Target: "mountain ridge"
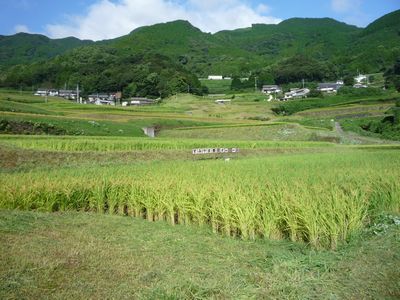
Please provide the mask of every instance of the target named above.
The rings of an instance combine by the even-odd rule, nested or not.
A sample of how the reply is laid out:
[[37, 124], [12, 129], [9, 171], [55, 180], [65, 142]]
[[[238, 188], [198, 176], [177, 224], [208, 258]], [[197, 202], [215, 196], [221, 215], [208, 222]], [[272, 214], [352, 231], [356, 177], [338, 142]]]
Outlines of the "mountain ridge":
[[[140, 80], [152, 83], [162, 70], [156, 64], [167, 66], [169, 76], [176, 76], [175, 86], [187, 90], [187, 79], [199, 90], [199, 84], [193, 77], [205, 77], [210, 74], [247, 77], [253, 74], [267, 74], [263, 78], [270, 78], [280, 68], [287, 69], [284, 65], [293, 62], [298, 66], [303, 62], [311, 62], [311, 66], [297, 72], [312, 72], [325, 80], [332, 80], [357, 71], [368, 73], [379, 72], [392, 65], [396, 57], [400, 57], [400, 27], [397, 18], [400, 14], [399, 10], [378, 19], [365, 28], [360, 28], [337, 21], [331, 18], [292, 18], [277, 24], [254, 24], [250, 27], [233, 30], [225, 30], [212, 34], [203, 32], [188, 21], [178, 20], [138, 28], [123, 36], [114, 39], [95, 42], [71, 39], [51, 40], [44, 36], [16, 35], [18, 42], [9, 43], [9, 50], [22, 44], [21, 66], [13, 66], [9, 61], [17, 62], [18, 56], [8, 60], [9, 65], [1, 65], [5, 47], [4, 38], [0, 38], [0, 67], [10, 70], [0, 77], [3, 85], [10, 84], [14, 86], [40, 84], [58, 85], [71, 79], [86, 78], [85, 83], [93, 89], [99, 89], [101, 85], [120, 89], [130, 85], [130, 80], [138, 80], [128, 68], [134, 69], [144, 76], [151, 74], [152, 78]], [[22, 38], [35, 40], [23, 45]], [[22, 55], [27, 52], [32, 51], [34, 55]], [[70, 42], [68, 50], [65, 45], [65, 41]], [[137, 86], [131, 85], [131, 89], [137, 91]], [[57, 43], [63, 47], [57, 48]], [[168, 78], [165, 74], [161, 78]]]

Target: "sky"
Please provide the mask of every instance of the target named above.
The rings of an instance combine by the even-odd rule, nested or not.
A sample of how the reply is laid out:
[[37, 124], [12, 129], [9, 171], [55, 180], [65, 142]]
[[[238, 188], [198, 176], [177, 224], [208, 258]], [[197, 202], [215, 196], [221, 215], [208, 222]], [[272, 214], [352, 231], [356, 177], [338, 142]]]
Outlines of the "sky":
[[180, 19], [187, 20], [205, 32], [216, 32], [221, 30], [248, 27], [255, 23], [277, 24], [283, 20], [294, 17], [311, 17], [315, 18], [328, 17], [360, 27], [365, 27], [374, 20], [388, 13], [400, 8], [400, 0], [199, 0], [53, 0], [0, 0], [0, 35], [11, 35], [18, 32], [39, 33], [54, 38], [73, 36], [83, 39], [99, 40], [115, 38], [127, 34], [137, 27]]

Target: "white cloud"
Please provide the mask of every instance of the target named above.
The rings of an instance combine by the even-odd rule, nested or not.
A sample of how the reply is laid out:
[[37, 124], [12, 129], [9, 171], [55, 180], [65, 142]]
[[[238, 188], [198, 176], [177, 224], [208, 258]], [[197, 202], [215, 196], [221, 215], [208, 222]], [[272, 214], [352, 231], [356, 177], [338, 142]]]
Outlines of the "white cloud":
[[30, 32], [29, 28], [25, 25], [21, 24], [17, 24], [19, 25], [14, 26], [14, 33], [18, 33], [22, 32], [26, 33], [30, 33]]
[[279, 23], [281, 20], [277, 18], [264, 15], [269, 11], [269, 7], [265, 5], [260, 5], [254, 8], [245, 3], [241, 0], [223, 0], [219, 1], [211, 0], [187, 0], [183, 3], [170, 0], [120, 0], [116, 2], [109, 0], [100, 0], [89, 8], [83, 15], [68, 16], [65, 22], [58, 24], [50, 24], [46, 26], [47, 31], [49, 35], [56, 38], [70, 36], [75, 36], [82, 39], [90, 39], [97, 40], [114, 38], [128, 33], [134, 29], [141, 26], [181, 19], [190, 21], [193, 25], [198, 27], [202, 30], [208, 32], [215, 32], [220, 30], [247, 27], [255, 23]]
[[331, 3], [332, 8], [335, 12], [342, 13], [346, 13], [351, 12], [360, 8], [362, 0], [332, 0]]
[[261, 3], [261, 5], [260, 3], [257, 7], [257, 12], [261, 14], [265, 14], [270, 12], [270, 10], [271, 10], [269, 6], [266, 5]]

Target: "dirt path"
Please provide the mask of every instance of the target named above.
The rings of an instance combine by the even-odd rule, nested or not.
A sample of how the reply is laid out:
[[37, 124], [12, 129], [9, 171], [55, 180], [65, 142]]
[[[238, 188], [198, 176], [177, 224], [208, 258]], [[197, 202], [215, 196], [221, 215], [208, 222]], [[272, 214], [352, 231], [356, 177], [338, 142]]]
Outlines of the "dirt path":
[[344, 132], [339, 122], [335, 122], [335, 127], [336, 131], [341, 138], [344, 134]]
[[340, 143], [343, 144], [395, 144], [399, 143], [395, 141], [381, 139], [372, 137], [368, 137], [360, 135], [354, 132], [345, 132], [341, 126], [339, 122], [335, 121], [335, 129], [337, 134], [340, 139]]

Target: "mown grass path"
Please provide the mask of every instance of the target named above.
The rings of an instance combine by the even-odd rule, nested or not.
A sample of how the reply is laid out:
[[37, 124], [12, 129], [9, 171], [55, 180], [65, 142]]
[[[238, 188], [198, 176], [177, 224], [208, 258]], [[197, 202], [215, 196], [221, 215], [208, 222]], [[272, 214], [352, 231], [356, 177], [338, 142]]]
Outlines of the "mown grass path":
[[81, 213], [61, 213], [51, 214], [0, 210], [0, 299], [7, 299], [236, 299], [240, 298], [295, 299], [399, 299], [400, 256], [399, 227], [392, 222], [381, 223], [388, 228], [377, 235], [370, 229], [350, 244], [335, 251], [314, 251], [302, 245], [289, 242], [243, 241], [214, 235], [209, 229], [190, 226], [169, 226], [163, 222], [149, 223], [143, 220], [126, 217]]

